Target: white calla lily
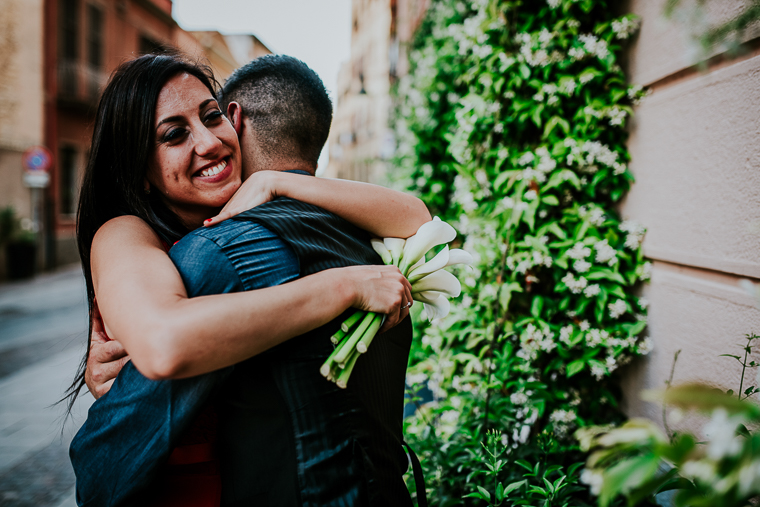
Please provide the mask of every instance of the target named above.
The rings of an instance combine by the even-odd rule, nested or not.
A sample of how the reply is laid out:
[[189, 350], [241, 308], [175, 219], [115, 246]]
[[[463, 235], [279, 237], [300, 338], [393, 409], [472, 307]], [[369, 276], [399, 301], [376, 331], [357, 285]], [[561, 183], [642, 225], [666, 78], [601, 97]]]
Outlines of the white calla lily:
[[416, 268], [414, 267], [411, 268], [407, 277], [411, 284], [422, 278], [436, 271], [445, 267], [449, 261], [449, 250], [447, 244], [434, 258]]
[[424, 256], [419, 260], [419, 261], [409, 268], [410, 273], [411, 272], [420, 266], [421, 266], [426, 263], [425, 262], [426, 260]]
[[474, 261], [472, 255], [464, 250], [460, 249], [453, 249], [449, 251], [448, 261], [445, 267], [460, 264], [471, 265]]
[[371, 238], [371, 244], [376, 253], [382, 258], [384, 264], [388, 265], [392, 263], [392, 256], [389, 250], [385, 245], [383, 240], [376, 238]]
[[383, 241], [386, 248], [390, 251], [392, 258], [392, 264], [398, 267], [402, 256], [406, 242], [406, 240], [399, 238], [385, 238]]
[[425, 313], [429, 320], [446, 317], [450, 310], [450, 303], [446, 297], [441, 293], [433, 291], [426, 291], [415, 295], [415, 299], [423, 302]]
[[428, 252], [432, 247], [453, 241], [456, 237], [456, 231], [452, 226], [445, 222], [438, 220], [432, 220], [422, 225], [418, 230], [416, 234], [408, 239], [404, 248], [401, 265], [400, 263], [399, 267], [403, 275], [407, 275], [409, 266], [414, 264]]
[[450, 273], [444, 270], [439, 270], [424, 277], [412, 284], [412, 294], [425, 291], [437, 291], [442, 292], [452, 297], [458, 297], [461, 292], [461, 285], [458, 279]]

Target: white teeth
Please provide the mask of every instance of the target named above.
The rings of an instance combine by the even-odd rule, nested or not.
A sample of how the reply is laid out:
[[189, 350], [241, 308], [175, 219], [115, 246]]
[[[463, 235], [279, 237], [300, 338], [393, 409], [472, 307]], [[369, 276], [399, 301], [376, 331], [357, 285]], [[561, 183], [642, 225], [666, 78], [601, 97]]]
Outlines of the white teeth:
[[210, 168], [205, 169], [201, 171], [200, 176], [206, 177], [211, 176], [218, 174], [226, 168], [227, 162], [224, 160], [217, 165]]

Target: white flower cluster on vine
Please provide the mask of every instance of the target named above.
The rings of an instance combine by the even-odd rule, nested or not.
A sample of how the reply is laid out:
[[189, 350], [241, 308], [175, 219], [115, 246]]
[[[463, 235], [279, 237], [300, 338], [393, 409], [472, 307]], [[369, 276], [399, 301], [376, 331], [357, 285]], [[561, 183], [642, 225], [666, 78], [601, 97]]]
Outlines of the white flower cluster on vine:
[[520, 46], [518, 54], [518, 59], [533, 67], [544, 67], [552, 63], [556, 63], [563, 60], [563, 54], [557, 50], [550, 51], [549, 47], [554, 38], [554, 34], [545, 29], [537, 34], [521, 33], [517, 34], [515, 40]]
[[617, 251], [613, 247], [608, 244], [608, 240], [605, 239], [594, 244], [594, 249], [596, 252], [595, 258], [595, 262], [602, 264], [606, 263], [610, 266], [614, 266], [618, 262], [617, 255]]
[[626, 302], [618, 298], [615, 302], [608, 305], [609, 313], [611, 318], [616, 319], [618, 318], [626, 312], [628, 308]]
[[587, 279], [582, 276], [576, 279], [572, 273], [568, 272], [561, 280], [568, 288], [571, 292], [575, 294], [579, 294], [585, 289], [588, 284]]
[[613, 21], [612, 24], [612, 29], [618, 39], [627, 39], [638, 30], [640, 23], [638, 19], [627, 16]]
[[647, 230], [640, 224], [631, 220], [623, 221], [619, 226], [620, 230], [627, 233], [625, 244], [625, 247], [634, 250], [638, 249]]
[[564, 145], [570, 148], [570, 153], [567, 157], [566, 161], [568, 165], [578, 164], [582, 168], [589, 168], [592, 173], [596, 171], [595, 164], [603, 164], [609, 167], [613, 168], [613, 173], [617, 175], [621, 174], [626, 171], [626, 166], [618, 161], [619, 156], [617, 152], [609, 149], [607, 146], [597, 141], [586, 141], [580, 146], [574, 138], [565, 138]]

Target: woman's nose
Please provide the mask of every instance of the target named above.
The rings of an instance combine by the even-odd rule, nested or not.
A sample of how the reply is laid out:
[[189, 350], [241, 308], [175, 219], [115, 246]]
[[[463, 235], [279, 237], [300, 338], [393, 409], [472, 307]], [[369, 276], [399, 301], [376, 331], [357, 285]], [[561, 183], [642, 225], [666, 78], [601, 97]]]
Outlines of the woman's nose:
[[196, 130], [194, 135], [195, 145], [195, 151], [198, 156], [206, 158], [212, 156], [217, 153], [222, 145], [221, 140], [217, 137], [208, 129], [204, 125], [202, 127]]

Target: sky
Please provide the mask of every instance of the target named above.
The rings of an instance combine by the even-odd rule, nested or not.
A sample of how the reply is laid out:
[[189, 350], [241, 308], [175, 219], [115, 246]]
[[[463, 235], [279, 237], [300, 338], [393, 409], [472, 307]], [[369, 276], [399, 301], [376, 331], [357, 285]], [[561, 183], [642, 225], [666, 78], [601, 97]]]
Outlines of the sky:
[[[173, 16], [182, 28], [189, 30], [216, 30], [224, 34], [250, 33], [255, 35], [275, 53], [286, 54], [302, 60], [317, 73], [324, 82], [335, 104], [338, 71], [342, 62], [349, 60], [351, 31], [351, 0], [216, 0], [212, 3], [207, 0], [173, 0]], [[327, 165], [327, 148], [320, 157], [320, 173]]]

